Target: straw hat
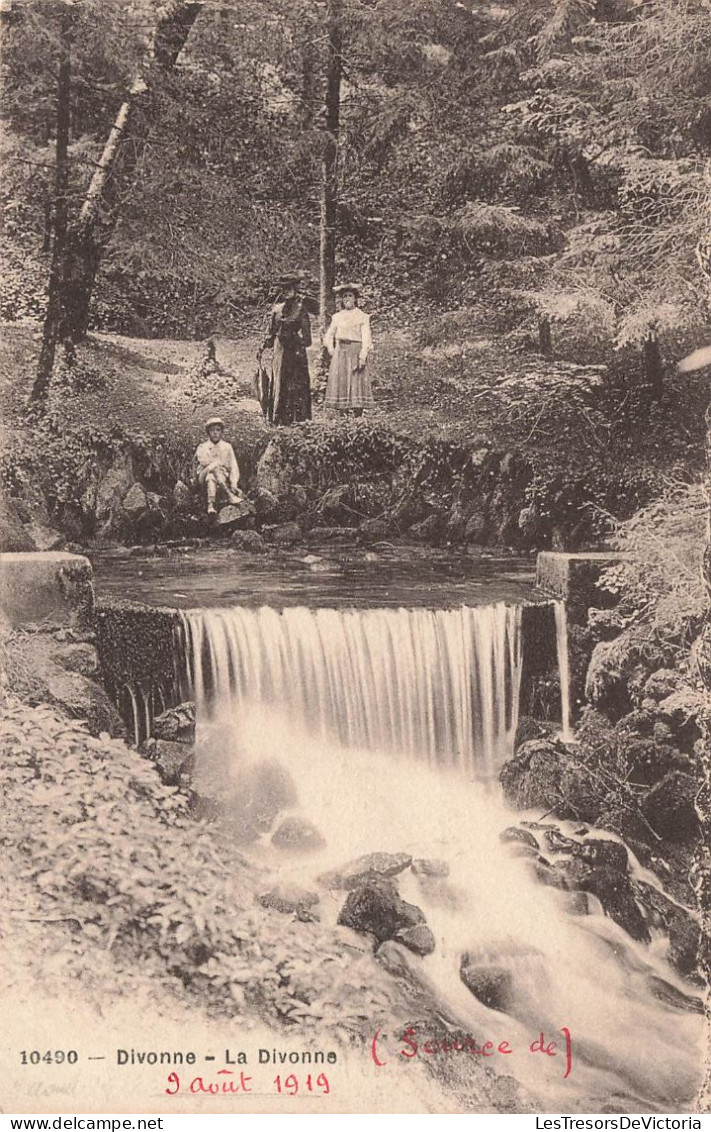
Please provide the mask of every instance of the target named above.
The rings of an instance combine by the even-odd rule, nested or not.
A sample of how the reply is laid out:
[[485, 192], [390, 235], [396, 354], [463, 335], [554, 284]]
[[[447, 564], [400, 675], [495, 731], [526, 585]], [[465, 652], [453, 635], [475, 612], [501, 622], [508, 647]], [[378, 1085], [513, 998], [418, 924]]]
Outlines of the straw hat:
[[354, 294], [358, 299], [362, 288], [360, 283], [347, 282], [339, 284], [333, 287], [333, 291], [334, 295], [341, 295], [349, 292]]
[[217, 425], [221, 426], [223, 428], [225, 427], [225, 423], [223, 419], [219, 416], [215, 416], [208, 419], [205, 423], [204, 427], [207, 432], [212, 426]]

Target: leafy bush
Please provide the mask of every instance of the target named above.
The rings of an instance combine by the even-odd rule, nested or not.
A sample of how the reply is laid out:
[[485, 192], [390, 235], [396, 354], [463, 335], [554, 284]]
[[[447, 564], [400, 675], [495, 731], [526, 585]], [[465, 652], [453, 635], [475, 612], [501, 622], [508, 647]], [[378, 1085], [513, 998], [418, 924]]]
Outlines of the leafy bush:
[[608, 592], [620, 595], [624, 603], [640, 614], [656, 631], [675, 634], [689, 624], [698, 623], [707, 611], [707, 601], [703, 583], [702, 563], [706, 539], [708, 502], [702, 483], [670, 483], [661, 497], [625, 522], [617, 524], [613, 542], [615, 548], [629, 555], [629, 559], [605, 571], [601, 583]]
[[296, 480], [323, 489], [348, 480], [354, 476], [392, 473], [401, 465], [407, 452], [414, 446], [414, 442], [395, 433], [386, 426], [357, 420], [346, 419], [325, 425], [309, 422], [276, 433], [272, 441], [284, 463], [293, 466]]
[[[10, 443], [0, 459], [0, 481], [10, 495], [21, 494], [28, 485], [40, 489], [51, 511], [70, 503], [82, 509], [87, 500], [84, 494], [96, 485], [98, 467], [106, 467], [118, 453], [128, 452], [134, 457], [144, 481], [158, 485], [168, 483], [171, 487], [179, 477], [182, 466], [191, 454], [183, 451], [180, 444], [171, 445], [164, 436], [155, 437], [140, 430], [128, 431], [117, 425], [78, 425], [68, 422], [60, 413], [50, 412], [37, 421], [28, 423], [26, 429], [13, 435]], [[83, 387], [99, 379], [97, 373], [81, 370]]]

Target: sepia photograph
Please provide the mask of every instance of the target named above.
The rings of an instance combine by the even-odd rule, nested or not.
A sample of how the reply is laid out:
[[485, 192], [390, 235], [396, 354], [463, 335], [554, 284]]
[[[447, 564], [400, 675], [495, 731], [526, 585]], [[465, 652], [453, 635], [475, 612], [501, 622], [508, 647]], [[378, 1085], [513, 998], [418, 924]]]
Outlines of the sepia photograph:
[[105, 1128], [104, 1114], [126, 1115], [122, 1128], [163, 1129], [168, 1116], [402, 1114], [526, 1116], [539, 1128], [539, 1114], [601, 1114], [588, 1128], [701, 1129], [711, 1085], [711, 0], [1, 0], [0, 450], [0, 1113], [55, 1118], [12, 1122], [8, 1128]]

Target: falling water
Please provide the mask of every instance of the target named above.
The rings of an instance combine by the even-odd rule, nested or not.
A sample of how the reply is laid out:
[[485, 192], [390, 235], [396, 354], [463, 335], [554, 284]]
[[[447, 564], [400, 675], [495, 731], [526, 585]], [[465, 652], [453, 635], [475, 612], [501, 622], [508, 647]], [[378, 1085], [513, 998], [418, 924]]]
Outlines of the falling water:
[[521, 607], [501, 604], [453, 610], [347, 610], [292, 608], [279, 613], [270, 608], [193, 611], [184, 614], [188, 675], [198, 704], [273, 704], [287, 711], [299, 726], [310, 725], [322, 736], [348, 746], [416, 755], [435, 765], [451, 765], [469, 777], [491, 777], [512, 752], [517, 720], [521, 666]]
[[557, 658], [559, 670], [561, 701], [561, 739], [565, 742], [572, 742], [571, 719], [569, 654], [567, 624], [567, 613], [565, 603], [557, 600], [554, 604], [555, 617]]
[[[266, 781], [288, 782], [293, 789], [264, 827], [254, 851], [284, 879], [313, 889], [320, 874], [369, 851], [401, 852], [446, 863], [446, 879], [406, 872], [396, 878], [401, 895], [422, 909], [436, 939], [435, 953], [414, 961], [436, 991], [446, 1017], [453, 1011], [468, 1031], [496, 1042], [509, 1041], [515, 1053], [500, 1072], [511, 1073], [554, 1112], [688, 1112], [699, 1084], [703, 1035], [700, 1018], [657, 1000], [653, 989], [660, 984], [684, 996], [689, 990], [666, 964], [662, 937], [647, 946], [635, 942], [599, 909], [583, 916], [568, 913], [569, 893], [537, 884], [527, 858], [511, 857], [500, 843], [500, 833], [513, 820], [497, 796], [481, 786], [512, 752], [516, 726], [522, 650], [520, 608], [496, 605], [435, 612], [420, 610], [233, 609], [186, 612], [177, 637], [184, 666], [183, 689], [195, 698], [198, 712], [198, 769], [217, 752], [219, 789], [240, 808], [261, 767]], [[462, 955], [473, 953], [511, 982], [511, 999], [504, 1012], [484, 1006], [461, 982]], [[269, 837], [286, 810], [295, 810], [323, 835], [324, 848], [301, 856], [280, 850]], [[559, 1060], [528, 1055], [529, 1043], [542, 1032], [559, 1037], [563, 1026], [574, 1036], [574, 1070], [566, 1081]], [[564, 732], [571, 727], [564, 610], [556, 608]], [[344, 894], [321, 895], [320, 914], [334, 923]]]
[[167, 690], [158, 682], [145, 687], [140, 683], [127, 683], [114, 692], [114, 702], [130, 729], [129, 734], [137, 747], [152, 734], [154, 718], [166, 709], [168, 702], [177, 702], [172, 688]]

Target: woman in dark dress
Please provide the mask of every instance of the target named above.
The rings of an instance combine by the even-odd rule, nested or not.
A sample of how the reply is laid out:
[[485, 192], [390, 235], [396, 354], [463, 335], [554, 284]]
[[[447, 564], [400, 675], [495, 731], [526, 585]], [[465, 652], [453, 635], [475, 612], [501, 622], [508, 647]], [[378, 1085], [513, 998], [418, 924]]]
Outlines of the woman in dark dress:
[[311, 418], [311, 391], [308, 361], [306, 352], [312, 341], [309, 315], [307, 310], [308, 300], [297, 290], [300, 280], [299, 276], [289, 276], [279, 280], [280, 296], [272, 311], [267, 334], [257, 356], [260, 363], [263, 349], [272, 348], [272, 362], [267, 415], [268, 420], [275, 425], [286, 425]]

